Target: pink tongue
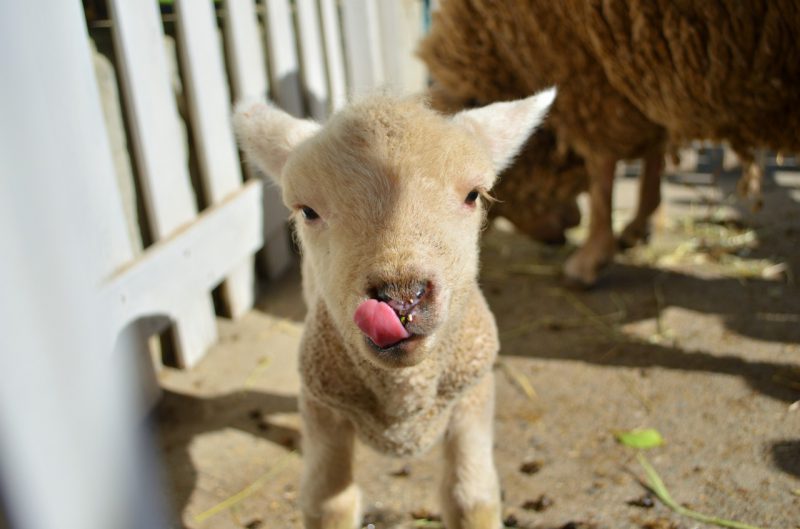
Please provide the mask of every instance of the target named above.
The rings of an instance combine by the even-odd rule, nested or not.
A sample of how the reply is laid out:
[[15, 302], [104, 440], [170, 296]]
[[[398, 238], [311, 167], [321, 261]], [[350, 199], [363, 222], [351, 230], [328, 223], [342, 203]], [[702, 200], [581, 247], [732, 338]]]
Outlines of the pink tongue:
[[383, 348], [398, 342], [411, 336], [403, 326], [394, 310], [386, 303], [373, 299], [368, 299], [360, 304], [354, 315], [354, 322], [377, 346]]

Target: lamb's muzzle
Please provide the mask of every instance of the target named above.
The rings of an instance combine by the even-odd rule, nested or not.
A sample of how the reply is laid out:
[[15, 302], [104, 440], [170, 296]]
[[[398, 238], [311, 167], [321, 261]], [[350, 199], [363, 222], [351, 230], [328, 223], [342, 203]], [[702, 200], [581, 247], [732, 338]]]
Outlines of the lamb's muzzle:
[[359, 328], [374, 345], [381, 349], [386, 349], [412, 336], [403, 325], [398, 314], [385, 302], [374, 299], [368, 299], [359, 305], [354, 315], [354, 321]]
[[432, 321], [430, 308], [433, 286], [431, 281], [412, 281], [404, 285], [397, 282], [387, 282], [368, 289], [369, 298], [359, 305], [354, 315], [354, 322], [365, 335], [369, 344], [375, 347], [383, 357], [390, 352], [396, 357], [409, 352], [419, 340], [431, 331]]

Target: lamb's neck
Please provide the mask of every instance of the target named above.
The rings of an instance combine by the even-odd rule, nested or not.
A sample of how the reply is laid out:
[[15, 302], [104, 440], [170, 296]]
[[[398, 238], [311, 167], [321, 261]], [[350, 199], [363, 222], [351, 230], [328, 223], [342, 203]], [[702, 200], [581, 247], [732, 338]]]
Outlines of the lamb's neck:
[[406, 416], [417, 412], [434, 401], [437, 393], [438, 382], [441, 372], [435, 358], [427, 358], [415, 366], [394, 368], [379, 365], [371, 359], [365, 358], [362, 352], [349, 350], [350, 357], [353, 362], [357, 375], [362, 382], [376, 397], [385, 413], [395, 417]]

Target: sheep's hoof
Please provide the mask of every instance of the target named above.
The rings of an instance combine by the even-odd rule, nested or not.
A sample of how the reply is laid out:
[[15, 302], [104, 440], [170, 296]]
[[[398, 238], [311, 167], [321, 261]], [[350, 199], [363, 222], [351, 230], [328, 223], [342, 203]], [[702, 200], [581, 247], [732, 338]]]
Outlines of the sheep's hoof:
[[641, 227], [632, 225], [628, 225], [621, 233], [617, 240], [617, 245], [620, 250], [626, 250], [634, 247], [640, 244], [645, 244], [649, 241], [650, 231], [648, 226]]
[[596, 284], [599, 272], [611, 262], [614, 252], [614, 242], [612, 238], [609, 244], [604, 245], [586, 246], [580, 249], [567, 259], [563, 272], [564, 283], [571, 288], [588, 289], [592, 287]]
[[597, 274], [602, 265], [594, 263], [588, 260], [584, 254], [580, 251], [570, 257], [565, 264], [563, 272], [563, 280], [566, 286], [577, 289], [590, 289], [596, 282], [597, 278]]
[[574, 277], [569, 276], [565, 271], [561, 275], [561, 282], [563, 286], [571, 290], [584, 291], [590, 290], [595, 286], [596, 280], [591, 282], [587, 282], [582, 279]]

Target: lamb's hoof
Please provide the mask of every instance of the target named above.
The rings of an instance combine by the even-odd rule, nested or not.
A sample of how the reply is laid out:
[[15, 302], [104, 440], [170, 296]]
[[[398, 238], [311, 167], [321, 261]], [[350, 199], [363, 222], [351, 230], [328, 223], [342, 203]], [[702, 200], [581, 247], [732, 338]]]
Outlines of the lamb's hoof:
[[356, 529], [361, 526], [361, 491], [355, 484], [351, 484], [341, 492], [316, 506], [310, 511], [304, 508], [304, 529]]
[[445, 527], [459, 529], [499, 529], [503, 527], [499, 505], [491, 504], [480, 504], [464, 511], [452, 519], [446, 519]]

